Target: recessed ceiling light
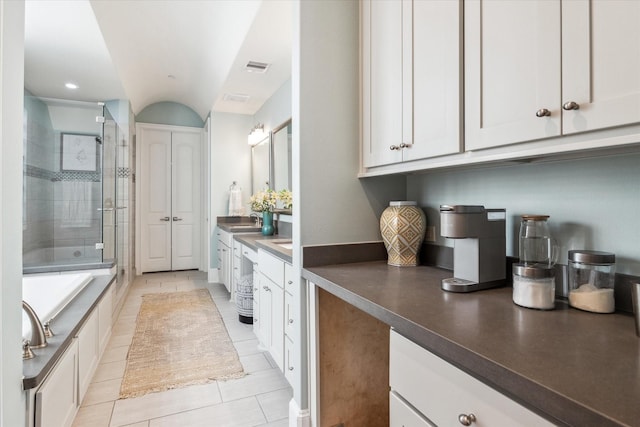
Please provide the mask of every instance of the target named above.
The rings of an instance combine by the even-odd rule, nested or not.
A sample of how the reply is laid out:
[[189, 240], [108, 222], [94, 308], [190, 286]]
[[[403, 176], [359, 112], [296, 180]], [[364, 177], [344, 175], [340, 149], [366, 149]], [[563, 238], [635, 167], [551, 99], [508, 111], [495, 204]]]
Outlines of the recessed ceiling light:
[[73, 90], [78, 89], [79, 86], [73, 83], [67, 82], [69, 83], [65, 83], [65, 87]]
[[246, 94], [236, 93], [225, 93], [223, 96], [223, 100], [226, 101], [245, 103], [246, 102], [250, 99], [250, 96]]

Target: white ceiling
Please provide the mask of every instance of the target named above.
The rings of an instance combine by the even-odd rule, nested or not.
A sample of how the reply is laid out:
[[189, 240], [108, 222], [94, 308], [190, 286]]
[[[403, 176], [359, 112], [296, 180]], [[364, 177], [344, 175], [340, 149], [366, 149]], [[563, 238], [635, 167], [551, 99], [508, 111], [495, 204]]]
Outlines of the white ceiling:
[[[25, 34], [25, 87], [36, 96], [93, 101], [129, 98], [135, 115], [150, 104], [165, 101], [179, 102], [190, 107], [204, 119], [211, 110], [252, 115], [291, 76], [292, 9], [290, 0], [122, 0], [116, 1], [94, 0], [27, 0]], [[245, 72], [244, 65], [250, 60], [271, 64], [266, 74]], [[242, 103], [222, 100], [225, 93], [249, 95], [249, 101]], [[79, 89], [71, 92], [63, 86], [69, 80], [79, 85]]]

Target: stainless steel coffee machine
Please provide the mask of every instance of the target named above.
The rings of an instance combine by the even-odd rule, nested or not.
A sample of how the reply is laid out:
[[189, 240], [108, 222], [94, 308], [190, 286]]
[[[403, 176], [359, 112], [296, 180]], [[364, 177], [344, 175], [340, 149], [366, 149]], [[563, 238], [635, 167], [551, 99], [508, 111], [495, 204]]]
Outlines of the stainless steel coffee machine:
[[451, 292], [469, 292], [501, 286], [506, 283], [506, 242], [505, 235], [506, 209], [486, 209], [482, 206], [466, 205], [440, 205], [441, 236], [454, 239], [454, 277], [442, 280], [442, 289]]

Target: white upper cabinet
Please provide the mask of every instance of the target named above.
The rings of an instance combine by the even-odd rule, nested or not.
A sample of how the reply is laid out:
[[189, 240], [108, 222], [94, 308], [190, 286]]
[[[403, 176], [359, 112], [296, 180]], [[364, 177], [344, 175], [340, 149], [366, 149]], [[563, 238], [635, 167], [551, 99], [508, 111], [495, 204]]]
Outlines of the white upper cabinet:
[[567, 134], [640, 122], [640, 0], [593, 0], [589, 1], [562, 1], [562, 81], [563, 105], [573, 102], [579, 105], [579, 110], [563, 110], [563, 133]]
[[462, 2], [457, 0], [414, 1], [409, 0], [365, 0], [361, 3], [363, 92], [362, 107], [363, 166], [367, 168], [460, 152], [461, 124], [461, 55], [462, 49], [461, 26]]
[[500, 0], [468, 0], [465, 4], [465, 150], [473, 150], [640, 122], [640, 1], [587, 0], [579, 1], [544, 0], [519, 2]]

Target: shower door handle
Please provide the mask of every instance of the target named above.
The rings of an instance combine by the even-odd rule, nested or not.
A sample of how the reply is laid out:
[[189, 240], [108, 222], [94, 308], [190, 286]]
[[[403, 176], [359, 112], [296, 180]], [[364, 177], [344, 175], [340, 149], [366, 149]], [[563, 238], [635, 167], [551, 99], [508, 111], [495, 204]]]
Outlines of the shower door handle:
[[182, 221], [182, 218], [181, 218], [174, 216], [173, 219], [173, 221]]
[[160, 221], [170, 221], [171, 218], [169, 216], [165, 216], [167, 217], [160, 218]]
[[125, 206], [119, 206], [121, 207], [116, 207], [117, 210], [120, 210], [128, 208]]
[[115, 209], [113, 208], [97, 208], [97, 211], [112, 211]]

